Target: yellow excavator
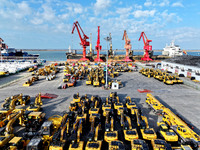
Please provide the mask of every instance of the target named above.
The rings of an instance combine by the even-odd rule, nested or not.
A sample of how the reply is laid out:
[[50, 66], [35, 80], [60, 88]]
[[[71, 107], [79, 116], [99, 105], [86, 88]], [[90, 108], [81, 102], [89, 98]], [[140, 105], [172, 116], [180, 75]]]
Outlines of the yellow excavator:
[[100, 86], [99, 77], [97, 72], [96, 77], [93, 81], [93, 85], [94, 87], [99, 86]]
[[[3, 137], [1, 134], [0, 139], [0, 148], [5, 146], [14, 136], [13, 132], [14, 128], [13, 130], [13, 124], [17, 121], [15, 120], [19, 119], [19, 124], [21, 125], [25, 124], [24, 123], [22, 118], [24, 111], [22, 108], [21, 110], [19, 110], [11, 120], [10, 119], [6, 126], [5, 131]], [[1, 132], [3, 132], [2, 130]]]
[[74, 132], [76, 132], [76, 133], [73, 135], [77, 137], [73, 137], [72, 143], [70, 144], [69, 149], [70, 150], [83, 150], [84, 142], [85, 141], [80, 141], [80, 139], [82, 132], [83, 120], [82, 119], [77, 122], [79, 122], [78, 125], [79, 123], [77, 131], [77, 133], [75, 129]]

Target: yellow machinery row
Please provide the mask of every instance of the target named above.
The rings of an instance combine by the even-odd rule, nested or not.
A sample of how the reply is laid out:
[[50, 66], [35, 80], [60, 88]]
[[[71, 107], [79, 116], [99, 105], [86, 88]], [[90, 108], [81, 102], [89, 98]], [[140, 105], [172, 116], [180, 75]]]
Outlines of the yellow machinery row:
[[139, 72], [145, 76], [149, 78], [152, 77], [153, 77], [158, 80], [163, 82], [164, 83], [168, 85], [179, 84], [183, 84], [183, 80], [181, 80], [177, 74], [173, 75], [170, 74], [166, 72], [162, 72], [162, 71], [158, 69], [156, 70], [152, 68], [151, 69], [149, 68], [142, 68]]
[[[86, 95], [80, 96], [79, 93], [73, 95], [73, 99], [70, 103], [69, 110], [61, 115], [53, 115], [45, 121], [45, 115], [41, 110], [42, 101], [40, 93], [37, 95], [33, 104], [31, 103], [29, 107], [17, 109], [15, 106], [17, 101], [19, 105], [26, 106], [26, 104], [30, 98], [21, 94], [6, 99], [3, 105], [8, 111], [0, 111], [1, 117], [1, 130], [3, 126], [6, 129], [1, 131], [0, 144], [1, 149], [10, 149], [15, 150], [19, 149], [50, 150], [63, 150], [67, 149], [72, 150], [98, 150], [105, 149], [112, 150], [116, 149], [121, 150], [129, 149], [133, 150], [144, 149], [146, 150], [151, 149], [157, 150], [164, 149], [196, 149], [198, 145], [194, 145], [199, 142], [199, 136], [193, 131], [179, 118], [167, 108], [162, 105], [155, 97], [150, 94], [147, 94], [146, 102], [157, 112], [163, 115], [163, 121], [157, 123], [159, 129], [157, 133], [149, 124], [147, 117], [142, 112], [142, 110], [135, 101], [128, 96], [123, 99], [120, 99], [116, 92], [111, 92], [109, 96], [105, 99], [101, 99], [98, 95], [91, 96], [90, 98]], [[25, 127], [23, 136], [14, 131], [14, 124]], [[170, 143], [177, 143], [177, 145], [171, 147]], [[184, 142], [183, 139], [189, 140]], [[176, 126], [178, 129], [172, 128]]]
[[32, 72], [32, 75], [33, 77], [27, 80], [23, 85], [23, 86], [27, 87], [31, 86], [34, 82], [39, 80], [39, 76], [46, 76], [46, 80], [50, 81], [51, 80], [55, 79], [56, 76], [55, 75], [58, 71], [59, 73], [59, 69], [54, 65], [56, 64], [52, 64], [48, 66], [46, 66], [43, 68], [41, 68], [35, 71], [36, 68], [33, 67], [29, 68], [28, 72]]
[[198, 149], [200, 145], [199, 143], [200, 141], [200, 136], [196, 133], [193, 130], [185, 121], [180, 118], [175, 114], [168, 108], [161, 104], [160, 101], [155, 98], [152, 94], [148, 93], [146, 99], [146, 103], [156, 112], [162, 115], [162, 122], [158, 122], [158, 124], [165, 132], [162, 133], [162, 135], [166, 138], [170, 138], [167, 136], [167, 132], [171, 131], [176, 133], [178, 135], [179, 139], [182, 144], [187, 144], [191, 145], [194, 149]]

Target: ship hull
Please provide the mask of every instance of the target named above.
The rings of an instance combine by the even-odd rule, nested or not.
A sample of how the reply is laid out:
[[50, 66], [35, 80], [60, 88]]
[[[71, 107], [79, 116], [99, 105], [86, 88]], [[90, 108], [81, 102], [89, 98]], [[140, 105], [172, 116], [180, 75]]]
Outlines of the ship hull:
[[[83, 57], [83, 55], [81, 54], [74, 54], [66, 53], [67, 61], [77, 61]], [[116, 55], [114, 56], [110, 56], [108, 57], [108, 61], [123, 61], [125, 57], [125, 55]], [[157, 55], [153, 55], [151, 58], [154, 60], [161, 60], [170, 58], [169, 56]], [[134, 56], [129, 56], [129, 58], [133, 61], [137, 61], [142, 60], [140, 59], [144, 56], [142, 55], [132, 55]], [[96, 56], [97, 55], [91, 55], [93, 56], [86, 55], [86, 59], [87, 58], [91, 61], [93, 62], [95, 60]], [[105, 63], [106, 59], [106, 55], [101, 55], [100, 57]]]

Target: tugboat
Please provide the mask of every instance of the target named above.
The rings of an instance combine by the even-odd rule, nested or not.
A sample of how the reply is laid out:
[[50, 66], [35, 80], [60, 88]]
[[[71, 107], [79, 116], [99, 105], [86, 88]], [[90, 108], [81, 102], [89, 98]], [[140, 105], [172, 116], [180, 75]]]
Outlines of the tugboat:
[[163, 48], [162, 55], [171, 57], [182, 56], [183, 54], [183, 50], [181, 50], [181, 48], [177, 45], [174, 44], [174, 41], [173, 41], [169, 44], [171, 45], [167, 45], [165, 46], [167, 47]]

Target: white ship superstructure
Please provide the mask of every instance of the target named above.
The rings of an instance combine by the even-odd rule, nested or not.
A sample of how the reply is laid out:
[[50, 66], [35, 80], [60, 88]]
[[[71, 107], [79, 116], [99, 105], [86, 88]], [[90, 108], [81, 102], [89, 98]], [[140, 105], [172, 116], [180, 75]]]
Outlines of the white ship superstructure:
[[183, 54], [183, 52], [179, 46], [174, 44], [174, 41], [173, 41], [169, 44], [171, 45], [167, 45], [165, 46], [167, 47], [163, 48], [162, 55], [173, 57], [178, 56], [182, 56]]

